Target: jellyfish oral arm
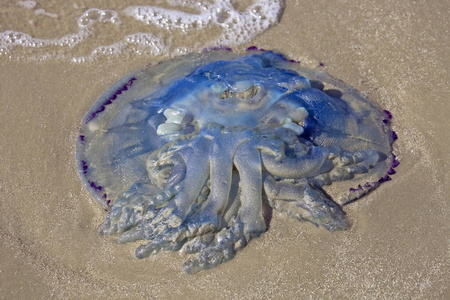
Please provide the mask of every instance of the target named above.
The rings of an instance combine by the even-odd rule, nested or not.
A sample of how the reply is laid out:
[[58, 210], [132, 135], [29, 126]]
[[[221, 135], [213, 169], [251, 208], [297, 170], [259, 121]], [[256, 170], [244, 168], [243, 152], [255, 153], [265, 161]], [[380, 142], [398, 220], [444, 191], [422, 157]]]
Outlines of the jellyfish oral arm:
[[[330, 170], [333, 168], [333, 164], [329, 161], [327, 161], [329, 154], [328, 150], [319, 146], [315, 146], [310, 149], [309, 154], [292, 158], [284, 156], [282, 159], [278, 159], [269, 153], [262, 151], [262, 163], [264, 167], [270, 174], [285, 178], [296, 178], [311, 177], [317, 175], [319, 170], [324, 171]], [[327, 169], [323, 168], [327, 162]]]

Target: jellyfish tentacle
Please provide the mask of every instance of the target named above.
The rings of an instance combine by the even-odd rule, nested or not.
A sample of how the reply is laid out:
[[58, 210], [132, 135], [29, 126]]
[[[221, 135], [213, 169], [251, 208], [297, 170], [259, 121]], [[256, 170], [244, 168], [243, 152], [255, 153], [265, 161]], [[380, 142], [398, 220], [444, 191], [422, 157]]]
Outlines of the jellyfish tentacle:
[[323, 172], [331, 170], [333, 168], [333, 164], [327, 159], [329, 155], [329, 151], [325, 148], [318, 146], [312, 146], [307, 155], [299, 155], [294, 158], [285, 156], [281, 159], [277, 159], [273, 154], [266, 152], [262, 152], [262, 164], [267, 171], [273, 175], [285, 178], [300, 178], [318, 175], [318, 171]]
[[120, 243], [131, 243], [140, 240], [145, 240], [146, 236], [150, 236], [150, 232], [147, 232], [147, 235], [145, 229], [142, 224], [139, 224], [135, 226], [124, 232], [119, 236], [118, 241]]
[[239, 241], [245, 240], [244, 233], [244, 224], [240, 222], [236, 222], [231, 227], [222, 229], [219, 233], [215, 234], [214, 240], [206, 244], [199, 247], [201, 249], [194, 249], [199, 251], [197, 256], [187, 261], [183, 266], [183, 270], [187, 273], [193, 274], [203, 270], [210, 269], [233, 258], [240, 249], [243, 249], [239, 245], [244, 243]]
[[182, 249], [181, 249], [183, 252], [188, 254], [197, 253], [204, 249], [212, 243], [213, 243], [214, 239], [216, 235], [215, 233], [210, 233], [212, 234], [208, 234], [200, 235], [196, 237], [191, 239], [184, 244]]
[[167, 165], [171, 165], [172, 169], [171, 173], [163, 189], [157, 187], [161, 185], [161, 175], [157, 169], [153, 168], [151, 173], [149, 173], [151, 182], [137, 182], [116, 201], [107, 217], [99, 229], [101, 233], [121, 233], [119, 240], [120, 243], [126, 243], [142, 239], [147, 239], [154, 230], [154, 226], [149, 226], [149, 220], [151, 220], [157, 215], [159, 208], [165, 206], [179, 190], [180, 184], [184, 179], [184, 171], [186, 167], [184, 160], [178, 155], [174, 155], [170, 160], [166, 159], [159, 166], [163, 168]]
[[231, 186], [232, 170], [233, 164], [232, 162], [233, 150], [227, 138], [220, 138], [215, 140], [211, 150], [209, 161], [210, 165], [210, 192], [205, 202], [194, 215], [189, 218], [187, 226], [187, 231], [185, 234], [190, 237], [203, 233], [213, 232], [220, 227], [222, 222], [221, 217], [223, 212], [227, 207]]
[[[232, 180], [233, 164], [232, 158], [234, 155], [239, 144], [248, 139], [248, 132], [245, 130], [228, 129], [216, 124], [207, 125], [208, 130], [202, 130], [202, 136], [207, 140], [209, 152], [208, 156], [210, 185], [209, 190], [210, 191], [205, 200], [195, 212], [184, 220], [184, 223], [175, 230], [166, 235], [172, 240], [183, 238], [191, 238], [196, 237], [202, 234], [213, 233], [224, 226], [222, 218], [224, 212], [228, 204]], [[188, 164], [187, 169], [196, 167], [196, 164]], [[198, 157], [204, 160], [203, 153], [197, 153]], [[186, 174], [186, 178], [191, 175]]]
[[179, 184], [184, 180], [186, 171], [186, 163], [183, 158], [179, 155], [174, 155], [171, 160], [173, 164], [172, 172], [171, 172], [170, 176], [166, 181], [164, 189], [167, 190], [176, 189], [174, 188], [179, 187]]
[[240, 145], [234, 158], [234, 163], [240, 175], [241, 201], [241, 206], [238, 212], [238, 220], [245, 224], [244, 234], [260, 233], [265, 231], [266, 227], [262, 211], [262, 173], [260, 153], [258, 149], [258, 140], [252, 140]]
[[320, 188], [312, 185], [305, 179], [301, 180], [288, 179], [276, 180], [273, 176], [266, 174], [264, 181], [264, 190], [268, 198], [270, 206], [280, 213], [283, 213], [292, 218], [298, 219], [300, 221], [308, 221], [317, 226], [321, 226], [331, 231], [340, 230], [345, 230], [348, 226], [348, 222], [345, 213], [340, 206], [327, 196], [325, 192]]
[[169, 202], [166, 206], [162, 208], [158, 214], [153, 220], [153, 225], [163, 224], [167, 223], [171, 227], [179, 227], [185, 219], [192, 205], [200, 194], [205, 182], [207, 181], [209, 172], [209, 161], [205, 157], [207, 156], [209, 143], [206, 139], [200, 137], [193, 140], [191, 146], [180, 153], [186, 163], [185, 177], [181, 183], [177, 193]]
[[99, 227], [98, 229], [101, 234], [117, 234], [125, 232], [131, 228], [141, 223], [143, 219], [153, 216], [156, 206], [161, 205], [164, 199], [158, 199], [157, 195], [162, 191], [158, 187], [148, 182], [137, 182], [131, 186], [129, 190], [123, 193], [123, 194], [113, 205], [110, 211], [104, 221]]
[[[228, 200], [231, 183], [233, 149], [236, 139], [231, 135], [219, 135], [214, 139], [216, 131], [219, 127], [215, 126], [208, 131], [203, 131], [202, 135], [195, 138], [191, 141], [189, 150], [183, 149], [181, 155], [186, 163], [185, 176], [180, 186], [179, 192], [168, 205], [169, 207], [169, 216], [163, 215], [168, 208], [164, 207], [158, 215], [164, 219], [154, 218], [153, 223], [156, 228], [154, 235], [148, 238], [149, 242], [139, 247], [136, 251], [136, 256], [142, 258], [152, 254], [155, 254], [162, 250], [177, 250], [185, 243], [187, 238], [194, 238], [209, 232], [215, 232], [219, 225], [218, 214], [218, 210], [225, 209]], [[211, 192], [204, 203], [190, 216], [187, 215], [192, 202], [182, 200], [186, 207], [180, 207], [180, 202], [175, 201], [178, 196], [187, 197], [186, 199], [192, 199], [192, 196], [200, 194], [198, 190], [192, 191], [193, 187], [198, 186], [201, 177], [210, 177], [210, 188]], [[170, 223], [172, 217], [178, 218], [180, 214], [175, 214], [181, 209], [187, 218], [180, 219], [178, 224], [174, 225]], [[209, 150], [209, 159], [204, 159], [207, 154], [202, 151], [193, 151], [196, 150], [202, 150], [201, 146]], [[186, 188], [191, 188], [184, 194]], [[173, 210], [170, 206], [173, 205]]]
[[[153, 219], [150, 219], [137, 226], [135, 231], [132, 229], [121, 235], [121, 242], [135, 241], [141, 239], [148, 242], [136, 249], [136, 258], [142, 258], [156, 254], [160, 251], [166, 250], [175, 251], [180, 249], [187, 240], [188, 236], [186, 235], [187, 227], [187, 221], [183, 222], [180, 226], [175, 227], [170, 224], [170, 217], [154, 225]], [[208, 192], [204, 192], [206, 185], [206, 182], [204, 188], [197, 200], [201, 203], [205, 201], [200, 198], [206, 197]], [[197, 233], [192, 236], [194, 237], [202, 233]], [[205, 189], [209, 191], [209, 188]]]
[[136, 258], [141, 259], [147, 257], [151, 255], [154, 255], [161, 251], [165, 250], [176, 251], [180, 249], [184, 243], [184, 241], [180, 242], [174, 242], [164, 239], [164, 237], [162, 236], [158, 236], [162, 238], [160, 239], [156, 239], [151, 241], [146, 244], [140, 246], [135, 250], [135, 254]]

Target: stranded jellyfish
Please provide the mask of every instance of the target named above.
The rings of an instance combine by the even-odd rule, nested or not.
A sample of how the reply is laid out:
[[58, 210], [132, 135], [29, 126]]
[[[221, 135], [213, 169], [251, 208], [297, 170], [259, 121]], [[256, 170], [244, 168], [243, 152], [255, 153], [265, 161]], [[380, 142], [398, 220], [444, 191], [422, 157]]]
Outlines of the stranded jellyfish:
[[128, 75], [117, 83], [98, 100], [84, 118], [77, 146], [77, 162], [81, 177], [90, 192], [107, 211], [106, 218], [99, 227], [100, 234], [119, 235], [119, 243], [141, 242], [135, 253], [137, 258], [143, 258], [163, 250], [180, 251], [190, 256], [183, 268], [188, 274], [211, 268], [231, 259], [253, 239], [267, 231], [273, 209], [290, 217], [335, 231], [347, 229], [348, 221], [342, 207], [368, 193], [390, 178], [398, 163], [391, 151], [395, 134], [390, 128], [391, 115], [362, 97], [357, 91], [325, 73], [307, 69], [275, 52], [252, 50], [242, 57], [229, 51], [215, 51], [176, 58]]

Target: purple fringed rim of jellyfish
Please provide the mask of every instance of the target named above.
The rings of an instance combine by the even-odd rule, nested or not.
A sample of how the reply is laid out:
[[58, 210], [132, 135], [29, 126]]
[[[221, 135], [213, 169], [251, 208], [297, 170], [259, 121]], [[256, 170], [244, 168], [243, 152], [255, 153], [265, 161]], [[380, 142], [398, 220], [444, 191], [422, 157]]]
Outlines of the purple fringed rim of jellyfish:
[[[88, 180], [87, 181], [89, 186], [94, 190], [98, 192], [100, 192], [103, 190], [103, 186], [99, 185], [97, 185], [94, 181]], [[87, 162], [85, 160], [81, 160], [80, 163], [83, 170], [83, 174], [86, 176], [88, 172], [89, 167]], [[112, 200], [110, 199], [107, 200], [107, 197], [108, 198], [106, 193], [103, 193], [102, 197], [100, 198], [104, 199], [105, 202], [108, 207], [111, 205]], [[105, 211], [108, 211], [108, 209], [105, 209]]]
[[84, 135], [80, 135], [79, 138], [80, 141], [82, 145], [83, 143], [84, 145], [85, 137]]
[[[383, 110], [383, 113], [384, 111], [386, 117], [383, 119], [383, 123], [389, 126], [390, 124], [391, 126], [391, 121], [393, 116], [392, 116], [391, 112], [387, 110]], [[391, 131], [391, 137], [393, 141], [395, 141], [399, 138], [398, 137], [395, 131]]]
[[[377, 181], [371, 182], [367, 182], [363, 185], [358, 185], [358, 187], [349, 189], [349, 200], [342, 205], [346, 205], [352, 203], [373, 190], [383, 183], [384, 183], [393, 179], [389, 176], [397, 173], [394, 169], [400, 165], [400, 163], [397, 159], [395, 154], [392, 153], [392, 158], [391, 163], [389, 169], [386, 173], [386, 175], [382, 177]], [[383, 124], [390, 125], [393, 117], [390, 111], [384, 109], [383, 111], [386, 117], [383, 120]], [[396, 131], [391, 131], [391, 137], [393, 142], [399, 138], [395, 132]]]
[[[246, 49], [247, 52], [252, 51], [258, 51], [265, 52], [268, 51], [262, 48], [259, 48], [256, 46], [251, 46]], [[291, 63], [300, 64], [300, 61], [299, 61], [292, 59], [287, 59], [284, 55], [282, 58], [287, 61]]]
[[117, 99], [118, 95], [127, 90], [129, 86], [130, 87], [136, 79], [135, 77], [132, 77], [121, 87], [111, 96], [94, 112], [86, 119], [85, 124], [89, 123], [92, 119], [105, 110], [107, 106], [113, 103], [113, 101]]
[[[90, 187], [97, 192], [101, 192], [103, 190], [103, 186], [99, 185], [97, 185], [94, 181], [88, 180], [87, 181], [87, 182]], [[84, 176], [86, 176], [88, 172], [89, 167], [87, 162], [85, 160], [81, 160], [80, 162], [83, 172]], [[102, 197], [100, 198], [104, 199], [105, 202], [108, 207], [111, 205], [112, 200], [110, 199], [107, 200], [107, 197], [108, 198], [106, 193], [103, 193]], [[108, 211], [106, 208], [105, 211]]]
[[262, 48], [259, 48], [255, 46], [251, 46], [246, 49], [247, 53], [249, 51], [258, 51], [265, 52], [266, 50]]
[[[94, 112], [85, 120], [85, 124], [89, 123], [93, 119], [105, 110], [107, 106], [111, 104], [116, 100], [119, 95], [128, 90], [128, 89], [133, 83], [137, 79], [133, 76], [125, 83], [120, 87], [109, 97], [102, 103], [98, 109]], [[80, 162], [84, 177], [86, 178], [88, 186], [92, 189], [97, 192], [101, 192], [103, 190], [103, 186], [97, 184], [93, 181], [89, 180], [88, 181], [86, 177], [88, 173], [89, 166], [87, 160], [81, 160]], [[110, 206], [111, 202], [111, 199], [105, 200], [108, 198], [106, 193], [103, 192], [102, 199], [104, 199], [107, 206]], [[85, 143], [85, 135], [79, 135], [79, 139], [81, 144]], [[107, 211], [107, 209], [104, 210]]]
[[84, 175], [86, 175], [88, 170], [88, 166], [86, 161], [84, 160], [82, 160], [81, 163], [81, 167], [83, 170]]

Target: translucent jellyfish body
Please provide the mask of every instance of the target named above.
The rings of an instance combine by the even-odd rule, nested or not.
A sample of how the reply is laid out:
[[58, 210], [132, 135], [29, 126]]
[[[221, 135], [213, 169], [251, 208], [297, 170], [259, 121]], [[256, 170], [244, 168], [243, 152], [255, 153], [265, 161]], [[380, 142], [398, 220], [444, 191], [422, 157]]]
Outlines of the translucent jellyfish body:
[[[348, 221], [342, 207], [371, 191], [387, 180], [398, 162], [391, 152], [395, 134], [390, 128], [391, 115], [359, 95], [354, 89], [324, 73], [307, 69], [271, 51], [250, 51], [242, 56], [226, 51], [213, 51], [174, 59], [128, 75], [117, 83], [98, 100], [84, 118], [77, 146], [77, 156], [79, 172], [89, 191], [108, 212], [98, 230], [103, 234], [119, 234], [119, 243], [144, 242], [136, 249], [136, 257], [143, 258], [163, 250], [181, 251], [190, 257], [183, 267], [189, 273], [211, 268], [231, 259], [251, 240], [267, 230], [272, 209], [301, 221], [308, 221], [331, 231], [347, 229]], [[331, 185], [334, 195], [325, 189]]]

